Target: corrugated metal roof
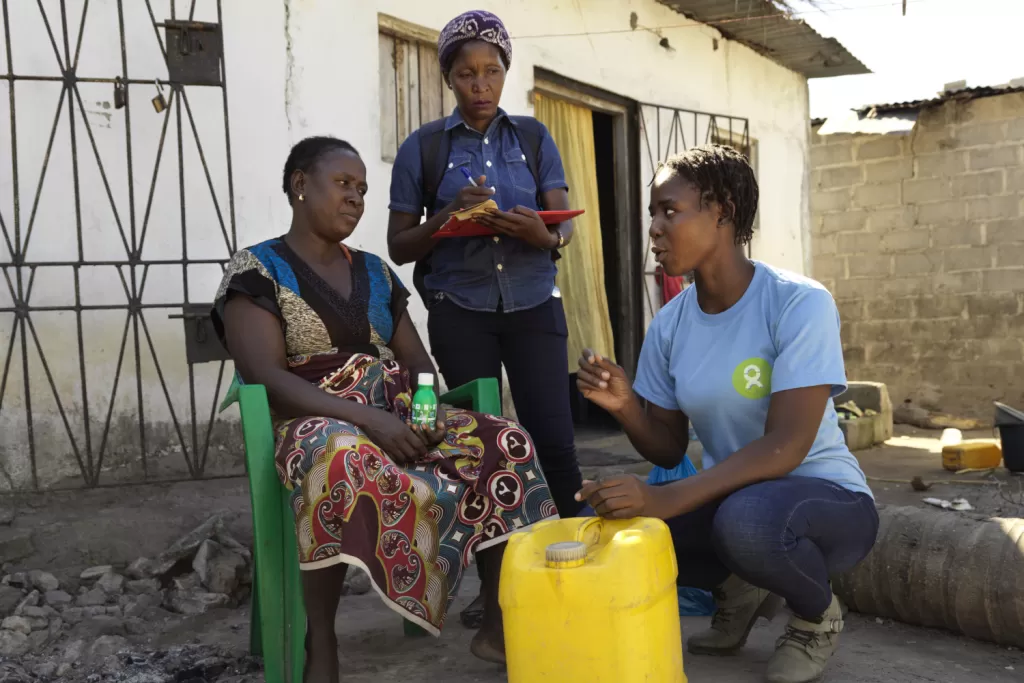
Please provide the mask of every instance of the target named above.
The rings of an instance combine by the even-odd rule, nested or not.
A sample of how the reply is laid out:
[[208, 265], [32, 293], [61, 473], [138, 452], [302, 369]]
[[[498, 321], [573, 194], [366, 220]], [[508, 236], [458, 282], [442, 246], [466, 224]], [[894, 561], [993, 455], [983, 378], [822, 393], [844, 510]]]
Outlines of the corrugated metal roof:
[[716, 28], [726, 38], [742, 43], [776, 62], [810, 78], [818, 78], [871, 73], [869, 69], [834, 38], [825, 38], [803, 21], [789, 16], [770, 0], [658, 0], [663, 4], [687, 17]]
[[966, 88], [944, 92], [934, 98], [902, 102], [874, 104], [861, 107], [856, 110], [861, 113], [865, 114], [873, 111], [879, 114], [903, 111], [918, 110], [939, 105], [949, 101], [967, 101], [980, 98], [1020, 92], [1024, 92], [1024, 86], [1016, 85], [1005, 85], [1003, 86], [990, 86]]
[[[919, 112], [915, 110], [897, 111], [880, 114], [872, 111], [870, 115], [860, 112], [850, 110], [841, 114], [824, 119], [819, 120], [817, 131], [818, 135], [849, 134], [871, 134], [875, 135], [894, 134], [909, 134], [915, 126], [918, 118]], [[812, 128], [816, 125], [812, 120]]]

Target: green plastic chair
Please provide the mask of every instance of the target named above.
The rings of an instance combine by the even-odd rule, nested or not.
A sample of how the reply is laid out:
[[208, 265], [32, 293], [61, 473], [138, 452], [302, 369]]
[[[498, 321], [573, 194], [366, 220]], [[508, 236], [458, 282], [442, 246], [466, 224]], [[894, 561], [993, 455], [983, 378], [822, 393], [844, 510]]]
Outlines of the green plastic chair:
[[[243, 385], [234, 388], [240, 407], [253, 514], [254, 558], [250, 643], [251, 653], [264, 658], [266, 683], [302, 683], [305, 656], [306, 614], [304, 609], [293, 514], [289, 505], [287, 490], [281, 485], [274, 463], [275, 441], [267, 393], [263, 385]], [[501, 398], [497, 379], [486, 377], [443, 394], [440, 400], [448, 404], [494, 415], [501, 415]], [[406, 636], [425, 635], [425, 631], [411, 622], [403, 619]]]

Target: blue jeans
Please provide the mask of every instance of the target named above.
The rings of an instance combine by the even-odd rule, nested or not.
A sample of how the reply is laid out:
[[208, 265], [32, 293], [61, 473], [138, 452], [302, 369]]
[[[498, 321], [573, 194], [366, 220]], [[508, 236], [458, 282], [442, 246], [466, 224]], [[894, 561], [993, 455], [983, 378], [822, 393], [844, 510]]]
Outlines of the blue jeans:
[[671, 531], [679, 568], [679, 584], [712, 590], [732, 574], [785, 599], [790, 609], [802, 618], [815, 619], [826, 611], [833, 599], [828, 577], [852, 568], [867, 555], [875, 543], [879, 520], [873, 499], [865, 494], [852, 492], [826, 480], [793, 476], [746, 487], [717, 502], [695, 511], [666, 521]]
[[[793, 476], [749, 486], [693, 512], [666, 520], [671, 532], [679, 569], [678, 585], [710, 590], [722, 584], [731, 574], [783, 598], [793, 612], [806, 619], [815, 619], [826, 611], [833, 597], [828, 577], [852, 568], [867, 555], [875, 543], [879, 522], [874, 502], [869, 495], [851, 492], [827, 480]], [[594, 514], [589, 505], [583, 515]]]

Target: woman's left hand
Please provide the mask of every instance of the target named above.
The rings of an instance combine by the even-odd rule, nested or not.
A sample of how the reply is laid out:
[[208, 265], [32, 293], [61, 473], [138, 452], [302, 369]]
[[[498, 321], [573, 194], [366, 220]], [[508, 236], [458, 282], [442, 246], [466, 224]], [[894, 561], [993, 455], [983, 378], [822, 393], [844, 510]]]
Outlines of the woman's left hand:
[[428, 449], [433, 449], [444, 441], [446, 433], [446, 413], [443, 406], [438, 405], [437, 410], [437, 420], [433, 429], [418, 425], [409, 420], [407, 422], [412, 430], [421, 440]]
[[492, 209], [486, 215], [475, 218], [476, 222], [504, 234], [521, 240], [539, 249], [548, 250], [555, 249], [558, 244], [558, 239], [535, 211], [523, 206], [518, 206], [508, 213]]
[[669, 516], [663, 501], [664, 488], [650, 486], [633, 475], [618, 475], [598, 481], [584, 481], [582, 489], [575, 495], [577, 500], [586, 502], [602, 517], [610, 519], [631, 519], [637, 517], [650, 517], [664, 519]]

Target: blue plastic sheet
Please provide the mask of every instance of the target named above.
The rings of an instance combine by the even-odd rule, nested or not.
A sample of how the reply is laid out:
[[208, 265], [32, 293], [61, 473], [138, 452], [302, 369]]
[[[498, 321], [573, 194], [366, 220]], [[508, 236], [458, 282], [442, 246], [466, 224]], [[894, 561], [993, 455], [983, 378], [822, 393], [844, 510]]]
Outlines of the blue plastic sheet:
[[672, 482], [687, 478], [697, 474], [697, 470], [688, 457], [684, 457], [681, 463], [677, 466], [670, 470], [655, 466], [650, 473], [648, 477], [647, 483], [651, 485], [658, 485]]
[[[680, 616], [707, 616], [712, 615], [715, 609], [713, 597], [710, 592], [700, 589], [690, 587], [678, 586], [678, 603]], [[696, 474], [697, 470], [688, 457], [684, 457], [679, 465], [672, 469], [667, 469], [656, 467], [649, 473], [647, 484], [658, 485], [680, 480]], [[691, 428], [691, 440], [697, 439]]]

